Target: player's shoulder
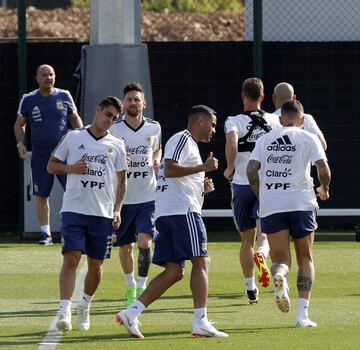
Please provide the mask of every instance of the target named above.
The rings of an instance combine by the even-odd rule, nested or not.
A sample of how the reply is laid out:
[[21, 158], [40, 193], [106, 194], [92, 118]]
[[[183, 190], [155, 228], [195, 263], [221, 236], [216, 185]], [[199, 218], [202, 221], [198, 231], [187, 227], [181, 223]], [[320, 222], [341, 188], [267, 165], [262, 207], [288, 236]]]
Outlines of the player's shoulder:
[[38, 89], [36, 89], [27, 93], [23, 94], [21, 100], [23, 101], [29, 99], [31, 99], [38, 95]]
[[153, 130], [153, 132], [161, 132], [161, 126], [159, 122], [149, 118], [145, 117], [144, 118], [144, 124], [146, 127], [147, 128]]
[[304, 113], [303, 116], [304, 116], [304, 120], [306, 121], [315, 122], [315, 117], [314, 119], [313, 115], [306, 113]]
[[119, 141], [124, 145], [126, 144], [125, 139], [119, 135], [113, 132], [113, 130], [111, 130], [108, 132], [108, 136], [110, 137], [117, 142], [119, 142]]
[[83, 134], [88, 131], [87, 130], [88, 126], [85, 126], [85, 127], [73, 129], [68, 129], [67, 134], [69, 134], [71, 137], [76, 135]]
[[181, 131], [180, 131], [174, 134], [169, 138], [168, 142], [185, 142], [191, 138], [191, 133], [186, 129]]
[[55, 87], [53, 89], [53, 94], [61, 94], [70, 95], [70, 91], [68, 90]]
[[152, 125], [156, 125], [160, 126], [160, 123], [157, 121], [153, 119], [146, 117], [144, 117], [145, 124], [146, 123]]

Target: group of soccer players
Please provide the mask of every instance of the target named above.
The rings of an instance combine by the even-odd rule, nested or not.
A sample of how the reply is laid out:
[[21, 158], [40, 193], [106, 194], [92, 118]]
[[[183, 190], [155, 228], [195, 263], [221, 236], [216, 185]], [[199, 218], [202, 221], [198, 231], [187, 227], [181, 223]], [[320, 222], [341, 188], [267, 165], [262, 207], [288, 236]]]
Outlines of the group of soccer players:
[[[88, 268], [84, 284], [84, 291], [77, 307], [77, 328], [84, 331], [90, 329], [90, 305], [101, 279], [103, 261], [110, 256], [112, 246], [119, 246], [119, 258], [126, 280], [125, 303], [126, 309], [116, 314], [116, 320], [123, 325], [132, 338], [142, 338], [138, 318], [144, 309], [182, 278], [185, 272], [185, 261], [190, 260], [192, 264], [190, 283], [194, 306], [194, 314], [191, 332], [193, 336], [228, 337], [227, 333], [217, 330], [207, 318], [208, 273], [210, 262], [207, 249], [207, 232], [200, 214], [205, 194], [215, 190], [214, 182], [204, 174], [218, 169], [218, 161], [211, 152], [203, 163], [197, 142], [210, 142], [217, 124], [216, 112], [208, 106], [202, 105], [193, 106], [190, 110], [186, 129], [173, 135], [166, 144], [162, 155], [160, 123], [144, 117], [146, 102], [143, 87], [137, 83], [129, 83], [124, 87], [122, 103], [117, 97], [107, 96], [97, 107], [92, 125], [63, 134], [47, 165], [47, 172], [51, 174], [67, 174], [67, 182], [61, 213], [61, 225], [63, 262], [60, 274], [60, 307], [57, 323], [58, 330], [71, 330], [71, 299], [75, 285], [75, 275], [82, 253], [87, 254]], [[257, 303], [259, 294], [254, 275], [256, 268], [258, 281], [265, 289], [273, 278], [276, 303], [281, 311], [288, 312], [290, 308], [287, 274], [291, 266], [289, 242], [293, 238], [297, 255], [298, 270], [297, 285], [299, 294], [296, 327], [313, 327], [317, 324], [308, 318], [308, 309], [314, 273], [312, 250], [316, 220], [317, 203], [310, 171], [311, 162], [316, 166], [320, 185], [316, 190], [320, 199], [325, 201], [329, 196], [330, 171], [325, 156], [326, 141], [311, 115], [306, 115], [290, 84], [281, 82], [274, 89], [273, 101], [277, 111], [272, 114], [260, 110], [264, 95], [263, 83], [257, 77], [244, 80], [242, 91], [244, 110], [241, 114], [227, 118], [225, 125], [226, 140], [225, 153], [227, 164], [224, 176], [231, 183], [234, 220], [241, 237], [240, 262], [245, 280], [247, 296], [251, 304]], [[58, 97], [54, 98], [52, 67], [46, 66], [44, 81], [48, 83], [49, 93], [45, 97], [37, 90], [38, 99], [29, 103], [25, 113], [21, 101], [15, 131], [20, 157], [24, 136], [19, 130], [28, 121], [33, 129], [46, 120], [50, 114], [44, 106], [56, 103], [53, 108], [65, 117], [76, 109], [68, 107], [64, 112], [64, 104]], [[163, 266], [164, 270], [147, 285], [150, 262]], [[138, 275], [135, 279], [133, 246], [138, 245]], [[270, 272], [265, 261], [270, 252], [272, 263]], [[153, 258], [151, 252], [151, 243], [154, 238], [155, 245]], [[255, 241], [259, 250], [254, 251]]]

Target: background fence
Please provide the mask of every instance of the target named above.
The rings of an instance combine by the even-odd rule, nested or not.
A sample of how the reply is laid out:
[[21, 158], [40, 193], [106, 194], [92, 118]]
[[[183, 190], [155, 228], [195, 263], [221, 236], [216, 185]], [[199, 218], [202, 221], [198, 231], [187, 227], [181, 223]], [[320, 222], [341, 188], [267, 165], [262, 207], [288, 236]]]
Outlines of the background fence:
[[[186, 112], [191, 105], [202, 103], [209, 105], [218, 111], [219, 121], [216, 135], [211, 145], [201, 145], [201, 151], [204, 156], [212, 149], [220, 161], [220, 170], [213, 175], [217, 189], [216, 195], [209, 195], [205, 204], [206, 209], [228, 209], [230, 197], [229, 187], [221, 175], [225, 167], [223, 125], [226, 117], [240, 112], [242, 108], [241, 95], [241, 82], [253, 74], [252, 42], [244, 39], [247, 34], [246, 29], [251, 17], [252, 2], [246, 1], [242, 10], [206, 12], [186, 12], [186, 16], [181, 16], [174, 9], [162, 10], [154, 8], [150, 11], [146, 6], [163, 1], [142, 1], [143, 41], [146, 33], [146, 12], [157, 19], [148, 21], [147, 25], [154, 33], [148, 43], [154, 103], [155, 117], [163, 126], [163, 143], [174, 133], [186, 126]], [[281, 81], [288, 81], [294, 85], [296, 94], [305, 106], [307, 112], [313, 114], [328, 142], [328, 155], [333, 174], [330, 200], [322, 204], [322, 208], [359, 208], [360, 188], [360, 151], [358, 97], [360, 93], [360, 42], [355, 36], [349, 41], [344, 36], [342, 40], [281, 41], [282, 30], [276, 33], [279, 40], [268, 40], [267, 31], [273, 32], [285, 24], [278, 25], [286, 15], [288, 25], [300, 28], [299, 14], [294, 6], [300, 3], [305, 7], [305, 0], [296, 1], [266, 0], [263, 4], [263, 73], [265, 92], [264, 110], [273, 111], [271, 96], [274, 85]], [[7, 152], [0, 152], [0, 162], [4, 165], [0, 174], [0, 229], [19, 227], [19, 198], [21, 190], [19, 175], [19, 166], [13, 133], [13, 129], [18, 101], [18, 87], [16, 77], [17, 43], [6, 42], [17, 35], [16, 20], [16, 8], [0, 8], [0, 36], [3, 41], [0, 45], [0, 131], [2, 135], [0, 147]], [[53, 65], [57, 74], [57, 86], [68, 89], [76, 96], [77, 81], [72, 76], [79, 62], [81, 46], [88, 41], [88, 36], [84, 39], [76, 39], [78, 35], [84, 35], [87, 29], [71, 29], [66, 40], [66, 35], [38, 34], [39, 42], [28, 42], [27, 65], [27, 91], [37, 88], [34, 77], [36, 67], [45, 61]], [[183, 17], [188, 18], [193, 25], [198, 20], [200, 24], [194, 27], [201, 28], [202, 17], [211, 18], [214, 31], [220, 32], [217, 20], [219, 15], [231, 14], [239, 19], [237, 25], [242, 28], [242, 40], [237, 33], [235, 39], [208, 41], [212, 36], [208, 28], [205, 38], [198, 41], [186, 35], [186, 26]], [[27, 35], [32, 38], [30, 29], [36, 26], [30, 19], [34, 11], [44, 11], [46, 20], [34, 15], [35, 19], [46, 28], [55, 29], [55, 19], [63, 22], [65, 27], [79, 22], [64, 14], [80, 13], [88, 29], [88, 4], [84, 1], [83, 7], [73, 8], [41, 9], [27, 8]], [[328, 20], [334, 16], [326, 15], [331, 3], [336, 11], [338, 21], [349, 22], [353, 20], [342, 16], [355, 1], [342, 1], [347, 10], [340, 11], [333, 0], [320, 0], [315, 2], [307, 1], [308, 13], [316, 12], [316, 16]], [[352, 227], [358, 218], [328, 218], [321, 218], [322, 225]], [[338, 23], [334, 26], [328, 25], [328, 31], [332, 29], [333, 36], [343, 35], [345, 26]], [[4, 24], [8, 19], [3, 13], [12, 13], [15, 19], [8, 22], [15, 28], [4, 31]], [[271, 16], [267, 6], [271, 1], [279, 16], [276, 21]], [[177, 41], [170, 28], [181, 28], [181, 40]], [[171, 24], [165, 30], [160, 30], [163, 25], [162, 17]], [[0, 4], [10, 6], [12, 2], [0, 0]], [[311, 26], [307, 24], [307, 31], [302, 34], [308, 37]], [[353, 8], [351, 12], [355, 15], [358, 8]], [[286, 4], [292, 7], [285, 11]], [[48, 13], [59, 14], [51, 17]], [[195, 33], [189, 29], [190, 36]]]
[[[142, 38], [143, 42], [158, 41], [253, 41], [254, 0], [142, 0], [141, 4], [142, 12]], [[299, 0], [295, 1], [281, 0], [269, 0], [263, 1], [255, 0], [262, 5], [262, 13], [263, 41], [360, 41], [360, 10], [359, 1], [349, 0]], [[27, 35], [30, 41], [70, 41], [89, 42], [90, 22], [89, 0], [26, 0], [27, 8]], [[17, 0], [0, 0], [0, 41], [6, 41], [17, 40]]]

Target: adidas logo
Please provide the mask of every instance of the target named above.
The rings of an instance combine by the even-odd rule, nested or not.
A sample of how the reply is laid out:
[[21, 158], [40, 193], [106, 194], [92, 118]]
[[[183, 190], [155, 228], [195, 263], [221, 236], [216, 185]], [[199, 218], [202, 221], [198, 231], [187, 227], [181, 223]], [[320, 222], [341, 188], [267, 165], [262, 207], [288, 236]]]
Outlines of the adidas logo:
[[292, 145], [292, 144], [288, 136], [286, 135], [285, 135], [280, 138], [278, 138], [270, 144], [267, 148], [268, 151], [296, 151], [296, 146]]
[[82, 144], [77, 148], [80, 149], [85, 149], [84, 145]]
[[36, 113], [40, 113], [40, 110], [38, 106], [35, 106], [33, 109], [33, 113], [35, 114]]

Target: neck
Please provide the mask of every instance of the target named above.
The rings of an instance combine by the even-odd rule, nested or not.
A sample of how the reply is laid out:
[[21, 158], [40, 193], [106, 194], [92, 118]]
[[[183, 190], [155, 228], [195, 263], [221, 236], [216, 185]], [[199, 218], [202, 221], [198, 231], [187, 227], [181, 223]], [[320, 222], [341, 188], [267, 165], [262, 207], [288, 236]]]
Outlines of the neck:
[[96, 125], [92, 124], [91, 125], [89, 128], [90, 132], [97, 138], [99, 138], [105, 136], [107, 134], [107, 130], [105, 130], [105, 131], [97, 127]]
[[143, 119], [143, 118], [142, 114], [139, 115], [135, 117], [132, 117], [126, 114], [125, 116], [125, 120], [131, 127], [136, 128], [142, 123]]
[[52, 94], [53, 88], [49, 89], [45, 89], [39, 88], [39, 91], [42, 96], [50, 96]]
[[255, 111], [260, 109], [260, 103], [258, 102], [246, 102], [244, 105], [244, 111], [246, 112], [251, 111]]
[[190, 133], [193, 139], [198, 143], [199, 141], [199, 136], [195, 129], [192, 127], [188, 125], [187, 129]]

